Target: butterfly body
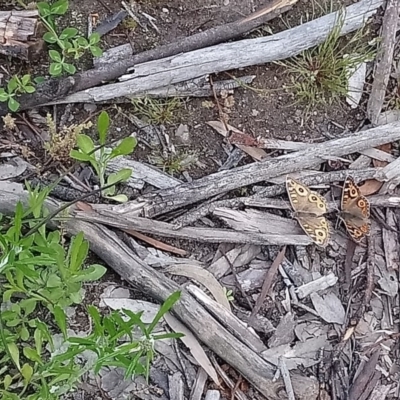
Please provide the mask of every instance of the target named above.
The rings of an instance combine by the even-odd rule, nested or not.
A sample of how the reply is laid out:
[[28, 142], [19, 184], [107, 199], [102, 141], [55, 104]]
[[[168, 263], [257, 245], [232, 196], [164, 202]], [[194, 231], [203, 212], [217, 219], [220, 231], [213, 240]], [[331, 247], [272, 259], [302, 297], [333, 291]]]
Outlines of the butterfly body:
[[327, 203], [324, 197], [313, 191], [303, 184], [287, 176], [286, 181], [286, 186], [291, 205], [294, 211], [293, 216], [298, 222], [306, 234], [317, 244], [325, 248], [329, 241], [329, 232], [330, 230], [328, 220], [323, 216], [327, 211]]
[[352, 177], [347, 177], [344, 183], [342, 194], [341, 205], [342, 211], [339, 216], [343, 221], [347, 231], [353, 240], [358, 243], [365, 237], [369, 236], [371, 228], [370, 217], [370, 205], [368, 199], [362, 195], [360, 189], [357, 185]]

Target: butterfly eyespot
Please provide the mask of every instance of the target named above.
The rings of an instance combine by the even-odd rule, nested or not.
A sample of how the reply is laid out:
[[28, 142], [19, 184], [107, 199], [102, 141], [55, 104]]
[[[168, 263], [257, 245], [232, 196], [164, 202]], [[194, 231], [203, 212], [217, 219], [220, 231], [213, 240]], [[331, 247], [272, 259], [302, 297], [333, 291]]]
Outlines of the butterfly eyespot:
[[303, 188], [299, 187], [298, 190], [299, 193], [304, 193], [305, 191]]
[[350, 192], [352, 196], [356, 196], [357, 194], [357, 192], [353, 187], [350, 191]]

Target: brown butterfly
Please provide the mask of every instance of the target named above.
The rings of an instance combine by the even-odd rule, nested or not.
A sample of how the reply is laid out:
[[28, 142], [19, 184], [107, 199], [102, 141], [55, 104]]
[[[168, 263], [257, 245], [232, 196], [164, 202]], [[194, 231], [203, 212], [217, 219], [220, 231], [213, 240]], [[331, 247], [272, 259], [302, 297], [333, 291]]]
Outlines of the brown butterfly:
[[327, 203], [324, 197], [313, 191], [303, 184], [287, 176], [286, 181], [286, 186], [291, 205], [294, 211], [293, 216], [298, 222], [307, 235], [319, 246], [326, 247], [329, 241], [330, 229], [327, 219], [323, 216], [327, 211]]
[[341, 207], [342, 211], [339, 216], [343, 221], [349, 234], [354, 241], [358, 243], [365, 237], [369, 236], [371, 228], [370, 215], [370, 205], [368, 200], [361, 193], [359, 188], [352, 177], [348, 176], [345, 181], [343, 187], [341, 203]]

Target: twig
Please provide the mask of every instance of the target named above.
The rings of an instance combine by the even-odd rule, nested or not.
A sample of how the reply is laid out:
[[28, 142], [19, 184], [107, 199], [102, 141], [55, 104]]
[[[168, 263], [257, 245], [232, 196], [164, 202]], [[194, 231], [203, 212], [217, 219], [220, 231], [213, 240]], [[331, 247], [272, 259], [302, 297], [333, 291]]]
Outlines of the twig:
[[295, 400], [295, 397], [292, 384], [291, 381], [289, 371], [284, 360], [284, 356], [280, 356], [278, 359], [278, 364], [282, 378], [284, 382], [286, 390], [288, 400]]
[[272, 285], [274, 279], [278, 270], [279, 266], [282, 262], [284, 258], [286, 250], [286, 246], [284, 246], [278, 254], [269, 269], [266, 273], [264, 281], [261, 292], [256, 301], [256, 303], [249, 317], [248, 324], [251, 325], [255, 315], [257, 314], [261, 307]]

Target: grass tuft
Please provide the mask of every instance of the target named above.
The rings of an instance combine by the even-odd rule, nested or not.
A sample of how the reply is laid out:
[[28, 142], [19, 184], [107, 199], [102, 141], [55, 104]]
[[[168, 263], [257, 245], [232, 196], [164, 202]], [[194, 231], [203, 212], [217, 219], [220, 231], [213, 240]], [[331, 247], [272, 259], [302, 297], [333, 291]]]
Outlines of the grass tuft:
[[334, 103], [338, 103], [348, 92], [348, 81], [350, 76], [357, 67], [364, 62], [369, 61], [375, 56], [375, 50], [368, 45], [366, 38], [368, 32], [364, 29], [361, 29], [345, 41], [339, 36], [343, 27], [345, 16], [344, 10], [340, 10], [338, 14], [337, 22], [325, 41], [321, 45], [303, 52], [298, 56], [286, 62], [279, 62], [278, 64], [284, 66], [291, 79], [291, 85], [287, 87], [293, 93], [297, 100], [296, 103], [305, 103], [307, 112], [319, 105], [330, 105]]

